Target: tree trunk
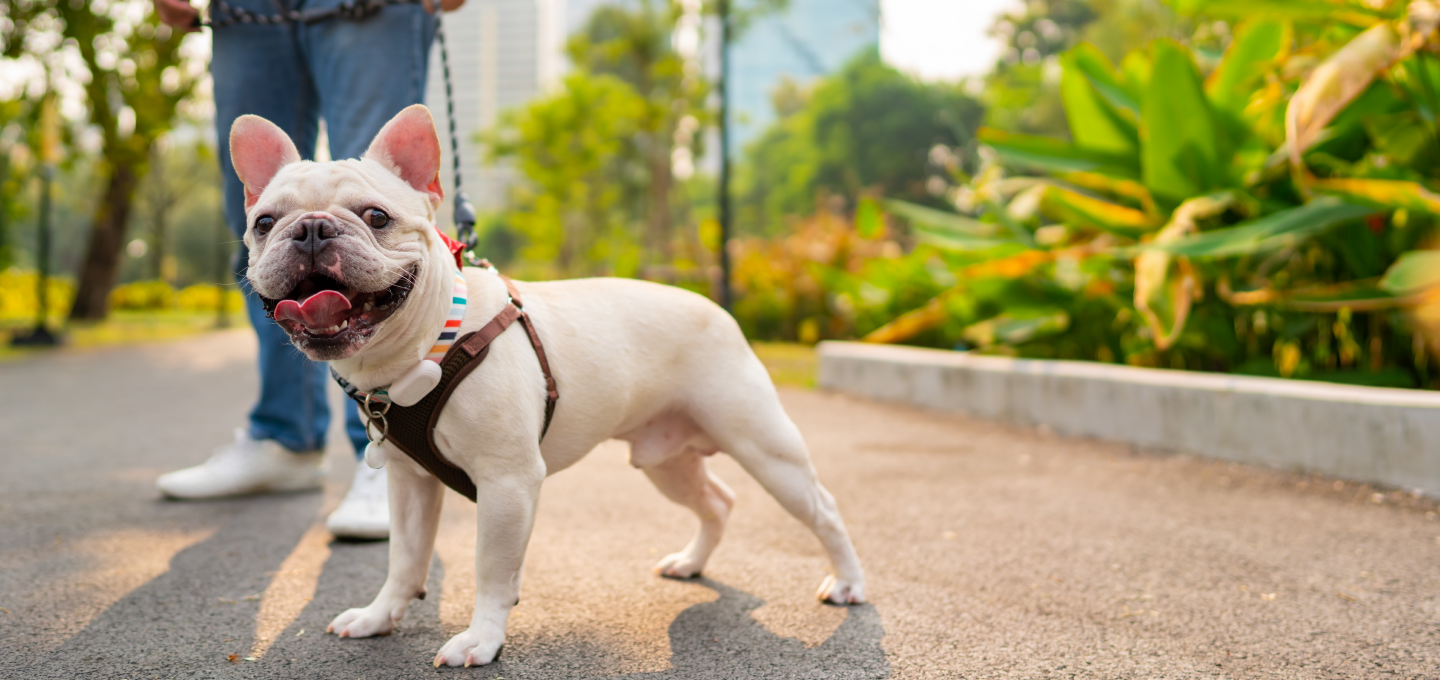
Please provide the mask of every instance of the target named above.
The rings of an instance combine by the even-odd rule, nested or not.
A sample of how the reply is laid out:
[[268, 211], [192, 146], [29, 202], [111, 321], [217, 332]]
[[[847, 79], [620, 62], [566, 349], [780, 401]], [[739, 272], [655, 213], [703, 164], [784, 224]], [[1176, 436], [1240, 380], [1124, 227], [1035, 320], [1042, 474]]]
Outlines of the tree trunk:
[[167, 217], [164, 211], [157, 211], [152, 220], [152, 245], [153, 251], [151, 263], [153, 279], [169, 282], [165, 274], [166, 234], [167, 230], [166, 226]]
[[650, 170], [648, 218], [648, 229], [656, 265], [667, 266], [673, 263], [672, 252], [672, 232], [670, 198], [670, 192], [672, 184], [672, 171], [669, 145], [657, 144], [657, 149], [650, 153]]
[[69, 319], [99, 321], [105, 318], [109, 311], [109, 294], [115, 283], [126, 226], [137, 181], [135, 167], [122, 163], [114, 163], [112, 173], [109, 177], [103, 199], [96, 209], [90, 238], [81, 273], [75, 300]]

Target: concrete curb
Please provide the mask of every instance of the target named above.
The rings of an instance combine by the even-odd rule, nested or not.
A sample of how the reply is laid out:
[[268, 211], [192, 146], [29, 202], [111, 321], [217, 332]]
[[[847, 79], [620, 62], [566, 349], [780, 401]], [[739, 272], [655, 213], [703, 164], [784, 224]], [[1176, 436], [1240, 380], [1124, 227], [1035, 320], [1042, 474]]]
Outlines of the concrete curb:
[[1044, 425], [1063, 435], [1093, 437], [1284, 469], [1310, 471], [1440, 495], [1440, 394], [1415, 390], [1359, 387], [1310, 382], [1142, 368], [1073, 361], [1023, 360], [930, 349], [826, 341], [819, 346], [819, 386], [824, 389], [1026, 425]]

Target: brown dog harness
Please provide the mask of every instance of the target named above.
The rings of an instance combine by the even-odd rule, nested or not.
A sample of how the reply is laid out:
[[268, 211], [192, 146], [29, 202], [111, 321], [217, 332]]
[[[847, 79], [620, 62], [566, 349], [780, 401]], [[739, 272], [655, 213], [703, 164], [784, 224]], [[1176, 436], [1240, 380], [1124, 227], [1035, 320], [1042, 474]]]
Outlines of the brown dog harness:
[[507, 289], [510, 298], [505, 308], [482, 328], [457, 339], [440, 362], [442, 373], [439, 383], [420, 401], [409, 407], [391, 403], [380, 403], [335, 375], [348, 395], [359, 404], [370, 420], [381, 424], [381, 440], [394, 445], [450, 488], [473, 501], [477, 498], [476, 486], [465, 471], [445, 459], [435, 442], [434, 432], [443, 408], [460, 382], [481, 364], [488, 355], [491, 343], [517, 320], [521, 323], [534, 350], [545, 378], [546, 395], [543, 427], [540, 436], [542, 441], [551, 423], [559, 394], [542, 343], [529, 316], [524, 310], [519, 292], [508, 277], [499, 274]]

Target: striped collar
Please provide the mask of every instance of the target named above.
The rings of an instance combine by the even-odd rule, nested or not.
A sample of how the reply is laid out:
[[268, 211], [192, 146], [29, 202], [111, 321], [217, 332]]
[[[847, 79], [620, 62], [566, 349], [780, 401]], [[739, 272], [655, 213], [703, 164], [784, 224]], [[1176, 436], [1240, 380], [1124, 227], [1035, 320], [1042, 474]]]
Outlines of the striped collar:
[[450, 347], [454, 343], [460, 326], [464, 318], [467, 302], [468, 292], [466, 283], [462, 273], [457, 271], [452, 289], [450, 311], [443, 324], [438, 339], [424, 358], [439, 364]]
[[[464, 318], [468, 297], [468, 289], [462, 272], [456, 272], [450, 292], [451, 307], [440, 329], [439, 337], [423, 359], [439, 364], [455, 341]], [[332, 378], [337, 382], [348, 396], [364, 399], [366, 395], [339, 375], [332, 365], [330, 369]], [[381, 403], [390, 403], [387, 386], [372, 390], [369, 396], [375, 401]]]

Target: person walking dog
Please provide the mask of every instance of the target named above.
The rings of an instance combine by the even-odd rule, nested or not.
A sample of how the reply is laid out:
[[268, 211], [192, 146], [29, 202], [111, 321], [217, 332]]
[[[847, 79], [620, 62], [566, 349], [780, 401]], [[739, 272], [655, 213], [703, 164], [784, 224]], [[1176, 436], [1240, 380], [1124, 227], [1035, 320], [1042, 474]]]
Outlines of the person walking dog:
[[[226, 222], [239, 239], [246, 229], [244, 188], [233, 167], [227, 142], [233, 121], [245, 114], [259, 115], [277, 124], [294, 140], [303, 158], [312, 161], [323, 118], [332, 158], [359, 158], [385, 123], [409, 105], [423, 103], [429, 55], [436, 28], [433, 3], [385, 3], [367, 16], [336, 17], [312, 23], [241, 21], [242, 16], [263, 17], [282, 12], [317, 12], [342, 6], [342, 0], [214, 0], [210, 14], [213, 24], [212, 73]], [[327, 365], [310, 360], [292, 347], [286, 334], [266, 313], [243, 273], [248, 254], [242, 244], [237, 275], [259, 343], [260, 392], [244, 427], [236, 429], [234, 442], [218, 448], [204, 464], [159, 476], [156, 484], [165, 496], [177, 499], [205, 499], [321, 488], [325, 479], [324, 446], [331, 415], [325, 393]], [[383, 539], [390, 535], [386, 470], [357, 465], [353, 482], [340, 506], [327, 519], [327, 526], [338, 538]], [[161, 22], [180, 30], [199, 30], [198, 10], [185, 0], [152, 0]], [[358, 457], [368, 441], [357, 408], [345, 407], [345, 429]], [[443, 0], [444, 11], [458, 9], [465, 0]]]

